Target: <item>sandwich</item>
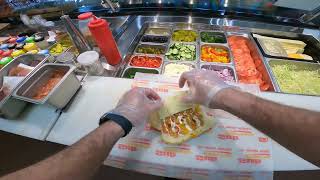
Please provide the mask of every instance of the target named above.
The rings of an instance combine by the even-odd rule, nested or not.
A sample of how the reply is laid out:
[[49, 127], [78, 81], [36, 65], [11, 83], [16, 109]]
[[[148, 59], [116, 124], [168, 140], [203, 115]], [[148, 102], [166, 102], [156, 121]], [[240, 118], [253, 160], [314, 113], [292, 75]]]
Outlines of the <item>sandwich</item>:
[[160, 111], [156, 113], [152, 114], [149, 122], [153, 128], [161, 132], [161, 137], [164, 142], [171, 144], [180, 144], [189, 140], [190, 139], [197, 137], [214, 126], [215, 122], [212, 118], [207, 116], [205, 112], [203, 107], [199, 105], [195, 105], [185, 104], [180, 101], [181, 97], [186, 93], [180, 93], [175, 96], [169, 97], [164, 101], [164, 105]]

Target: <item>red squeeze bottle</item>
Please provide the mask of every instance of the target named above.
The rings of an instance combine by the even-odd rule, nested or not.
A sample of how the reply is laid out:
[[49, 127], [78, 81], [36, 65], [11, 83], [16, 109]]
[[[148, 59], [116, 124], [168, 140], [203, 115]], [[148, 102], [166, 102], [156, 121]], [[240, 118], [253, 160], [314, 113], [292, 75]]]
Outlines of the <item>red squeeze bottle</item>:
[[89, 29], [96, 42], [102, 53], [105, 57], [109, 65], [116, 65], [120, 63], [121, 59], [121, 57], [111, 31], [108, 24], [106, 20], [98, 18], [97, 19], [94, 15], [93, 17], [93, 21], [92, 19], [88, 24]]

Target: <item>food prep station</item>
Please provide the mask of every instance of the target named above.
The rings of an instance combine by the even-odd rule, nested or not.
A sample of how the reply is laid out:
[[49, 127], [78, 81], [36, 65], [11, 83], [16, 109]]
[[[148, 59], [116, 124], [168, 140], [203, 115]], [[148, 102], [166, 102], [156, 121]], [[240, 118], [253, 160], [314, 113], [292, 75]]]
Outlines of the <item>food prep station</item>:
[[[313, 75], [318, 75], [318, 79], [314, 77], [313, 82], [319, 80], [320, 72], [319, 56], [320, 44], [319, 40], [310, 35], [302, 34], [303, 29], [295, 29], [295, 32], [290, 32], [294, 27], [279, 26], [270, 24], [266, 30], [264, 23], [255, 22], [251, 24], [245, 21], [232, 20], [235, 26], [227, 26], [231, 21], [227, 19], [171, 16], [157, 16], [156, 21], [154, 16], [132, 16], [123, 29], [117, 28], [116, 40], [123, 59], [122, 63], [110, 69], [102, 76], [88, 76], [82, 67], [76, 65], [75, 57], [79, 54], [72, 46], [65, 47], [56, 55], [21, 55], [0, 70], [1, 76], [6, 76], [14, 63], [26, 61], [30, 57], [39, 59], [39, 63], [25, 76], [21, 80], [1, 102], [0, 109], [5, 119], [15, 119], [19, 114], [12, 115], [5, 110], [3, 104], [13, 101], [15, 108], [20, 107], [21, 111], [30, 103], [39, 104], [35, 107], [44, 106], [54, 110], [63, 110], [53, 121], [51, 125], [41, 137], [44, 140], [61, 144], [70, 145], [98, 126], [97, 121], [102, 112], [112, 108], [121, 94], [131, 87], [132, 79], [137, 72], [156, 74], [163, 74], [169, 76], [179, 76], [182, 72], [193, 69], [202, 69], [218, 71], [223, 79], [240, 83], [248, 82], [247, 75], [239, 74], [239, 59], [234, 53], [237, 49], [232, 46], [232, 37], [239, 38], [244, 40], [252, 58], [253, 67], [260, 75], [252, 81], [259, 80], [258, 86], [262, 92], [259, 96], [282, 103], [314, 110], [319, 110], [320, 83], [310, 83], [317, 86], [318, 91], [288, 91], [283, 85], [282, 76], [273, 68], [290, 64], [298, 66], [295, 70], [311, 70]], [[300, 40], [306, 43], [305, 52], [315, 60], [304, 60], [282, 56], [269, 55], [254, 34], [280, 38]], [[274, 170], [319, 169], [313, 165], [290, 153], [277, 143], [273, 142], [274, 154]], [[55, 84], [51, 92], [47, 94], [42, 101], [36, 101], [33, 97], [36, 89], [49, 78], [53, 65], [65, 70], [60, 82]], [[85, 114], [87, 106], [86, 102], [96, 103], [97, 108], [89, 113], [96, 121], [88, 121]], [[71, 52], [73, 67], [67, 63], [58, 61], [59, 56], [65, 56], [66, 52]], [[176, 32], [183, 33], [192, 33], [191, 37], [177, 37]], [[108, 97], [99, 99], [95, 97], [114, 92], [114, 97]], [[102, 86], [108, 90], [102, 94], [98, 89]], [[205, 60], [204, 52], [210, 55], [209, 59]], [[214, 62], [217, 55], [222, 58]], [[58, 44], [54, 44], [50, 49], [56, 48]], [[300, 104], [300, 101], [311, 102]], [[293, 162], [290, 164], [284, 163], [287, 161]], [[206, 51], [205, 47], [212, 48]], [[211, 49], [214, 56], [211, 57]]]
[[[221, 71], [226, 68], [233, 77], [234, 82], [259, 84], [261, 91], [266, 91], [280, 93], [289, 93], [319, 96], [319, 88], [318, 92], [304, 91], [289, 91], [282, 88], [280, 83], [282, 78], [273, 71], [273, 67], [278, 65], [273, 61], [280, 61], [283, 66], [288, 62], [297, 66], [309, 67], [315, 79], [319, 76], [319, 64], [317, 50], [319, 41], [309, 35], [301, 35], [290, 33], [291, 36], [279, 36], [282, 38], [291, 39], [294, 35], [299, 40], [305, 41], [307, 45], [304, 52], [308, 54], [315, 60], [306, 60], [266, 54], [264, 44], [261, 44], [258, 38], [255, 38], [253, 33], [248, 30], [234, 31], [229, 31], [227, 27], [219, 26], [210, 26], [202, 24], [174, 23], [162, 23], [146, 22], [142, 27], [138, 34], [133, 41], [125, 58], [116, 75], [117, 77], [134, 78], [133, 72], [137, 72], [157, 74], [166, 74], [166, 69], [167, 65], [174, 64], [181, 66], [189, 66], [188, 70], [193, 69], [203, 69]], [[233, 53], [238, 48], [230, 49], [230, 38], [240, 37], [245, 39], [251, 57], [256, 57], [253, 60], [255, 73], [258, 73], [259, 78], [250, 79], [249, 75], [245, 75], [241, 74], [240, 66], [241, 62], [235, 62], [235, 56], [242, 57]], [[211, 62], [205, 59], [203, 49], [205, 47], [225, 49], [227, 62], [219, 62], [219, 60], [214, 60]], [[132, 60], [141, 57], [143, 62], [148, 57], [158, 58], [160, 63], [156, 66], [145, 64], [132, 64]], [[178, 40], [174, 38], [174, 34], [180, 31], [193, 32], [195, 37], [191, 37], [191, 41]], [[204, 33], [211, 33], [212, 37], [219, 36], [223, 38], [218, 43], [212, 42], [206, 42], [202, 35]], [[188, 47], [182, 47], [183, 49], [177, 49], [177, 44], [181, 46], [189, 45], [193, 47], [195, 51], [190, 51], [190, 58], [185, 57], [187, 52], [183, 51]], [[179, 76], [184, 70], [182, 67], [182, 71], [172, 75]], [[177, 54], [178, 58], [172, 57], [172, 52]], [[163, 41], [156, 42], [158, 37]], [[149, 51], [144, 52], [143, 49], [149, 49]], [[274, 37], [273, 33], [268, 35]], [[311, 83], [318, 84], [311, 80]], [[219, 59], [215, 55], [214, 59]], [[184, 34], [183, 37], [189, 37]], [[241, 77], [239, 79], [239, 73]]]

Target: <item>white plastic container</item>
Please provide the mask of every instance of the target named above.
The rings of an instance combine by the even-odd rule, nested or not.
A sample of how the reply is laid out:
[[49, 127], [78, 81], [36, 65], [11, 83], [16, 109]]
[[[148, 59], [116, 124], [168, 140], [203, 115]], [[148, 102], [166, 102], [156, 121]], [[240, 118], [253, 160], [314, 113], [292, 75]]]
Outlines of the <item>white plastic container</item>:
[[90, 75], [101, 75], [104, 73], [104, 69], [100, 61], [99, 60], [99, 54], [95, 51], [88, 51], [81, 53], [77, 58], [77, 60], [79, 63], [85, 67], [89, 74]]

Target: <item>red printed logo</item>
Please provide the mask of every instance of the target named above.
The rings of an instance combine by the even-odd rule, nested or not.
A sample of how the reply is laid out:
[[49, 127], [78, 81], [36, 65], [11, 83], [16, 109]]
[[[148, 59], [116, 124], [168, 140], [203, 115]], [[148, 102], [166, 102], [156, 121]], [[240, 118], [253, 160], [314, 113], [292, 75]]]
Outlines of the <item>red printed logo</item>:
[[159, 92], [168, 92], [168, 89], [164, 88], [152, 88], [154, 91]]
[[232, 135], [218, 134], [218, 138], [224, 140], [238, 140], [239, 138], [240, 137]]
[[136, 147], [124, 144], [118, 144], [118, 148], [122, 150], [135, 151], [137, 151], [137, 148]]
[[268, 142], [268, 138], [266, 137], [259, 137], [259, 142]]
[[154, 153], [158, 156], [166, 157], [170, 157], [171, 158], [176, 156], [176, 153], [174, 152], [166, 151], [156, 150], [156, 153]]
[[207, 156], [200, 155], [196, 155], [196, 160], [199, 161], [208, 161], [212, 162], [217, 160], [217, 157]]
[[261, 164], [261, 160], [259, 159], [250, 159], [240, 158], [238, 159], [239, 163], [244, 164]]

